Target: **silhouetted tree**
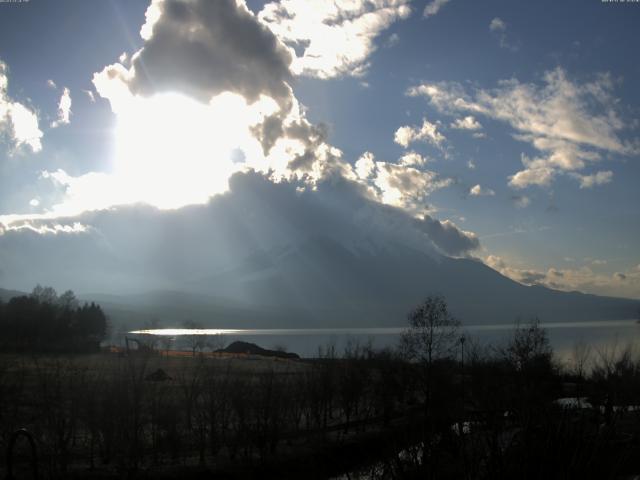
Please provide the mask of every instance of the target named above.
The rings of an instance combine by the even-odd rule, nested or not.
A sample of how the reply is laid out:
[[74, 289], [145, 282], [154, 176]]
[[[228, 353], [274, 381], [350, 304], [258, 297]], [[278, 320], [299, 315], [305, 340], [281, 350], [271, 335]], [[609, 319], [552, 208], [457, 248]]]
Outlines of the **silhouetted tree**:
[[527, 324], [523, 326], [519, 325], [515, 328], [513, 336], [505, 351], [506, 358], [518, 370], [525, 370], [532, 367], [550, 364], [552, 357], [552, 351], [547, 334], [546, 330], [541, 327], [539, 319], [535, 318]]
[[576, 397], [580, 398], [584, 392], [583, 391], [583, 385], [587, 373], [589, 369], [589, 364], [592, 351], [591, 346], [582, 341], [578, 341], [573, 346], [571, 354], [571, 372], [576, 378]]
[[68, 290], [58, 297], [57, 302], [58, 306], [63, 309], [72, 311], [77, 309], [79, 306], [79, 302], [76, 297], [73, 291]]
[[[185, 335], [184, 338], [192, 353], [195, 358], [197, 350], [201, 352], [206, 347], [207, 343], [207, 335], [197, 334], [193, 334]], [[182, 324], [183, 328], [192, 330], [203, 329], [203, 326], [199, 323], [192, 320], [186, 320]]]
[[57, 291], [51, 287], [44, 287], [38, 284], [33, 290], [30, 296], [34, 299], [41, 303], [49, 304], [53, 305], [57, 303], [58, 299]]
[[[451, 387], [451, 372], [449, 372], [447, 363], [443, 361], [452, 357], [459, 339], [458, 330], [460, 324], [449, 312], [445, 299], [440, 296], [429, 296], [408, 314], [409, 328], [401, 335], [401, 349], [406, 358], [417, 365], [419, 374], [417, 379], [423, 395], [423, 425], [420, 463], [425, 469], [424, 473], [427, 478], [434, 478], [437, 464], [440, 460], [436, 452], [433, 439], [448, 433], [449, 413], [446, 403], [451, 404], [453, 393]], [[436, 361], [440, 362], [440, 370], [434, 369]], [[433, 408], [436, 402], [443, 408]], [[438, 395], [433, 394], [438, 388]]]
[[450, 356], [453, 352], [459, 338], [457, 333], [460, 323], [452, 317], [448, 310], [445, 299], [440, 296], [430, 296], [408, 314], [409, 329], [402, 334], [401, 341], [401, 347], [407, 358], [428, 366], [432, 365], [434, 360]]

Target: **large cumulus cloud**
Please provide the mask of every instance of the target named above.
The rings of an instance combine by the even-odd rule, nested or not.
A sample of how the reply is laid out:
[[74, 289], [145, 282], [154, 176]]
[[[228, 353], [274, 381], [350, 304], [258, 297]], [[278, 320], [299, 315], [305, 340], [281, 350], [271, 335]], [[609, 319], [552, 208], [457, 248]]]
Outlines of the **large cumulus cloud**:
[[[430, 217], [425, 201], [430, 193], [451, 183], [425, 168], [426, 160], [412, 152], [396, 162], [375, 161], [371, 173], [363, 174], [328, 139], [326, 127], [309, 122], [291, 87], [291, 50], [239, 0], [153, 0], [140, 33], [145, 43], [129, 60], [124, 57], [93, 76], [97, 93], [108, 100], [117, 118], [117, 157], [123, 145], [136, 148], [117, 159], [116, 173], [90, 172], [76, 178], [60, 169], [42, 175], [58, 186], [67, 202], [48, 207], [48, 214], [0, 217], [4, 229], [3, 242], [26, 235], [46, 251], [49, 238], [86, 239], [89, 258], [110, 260], [94, 270], [117, 273], [131, 270], [130, 278], [148, 278], [149, 285], [163, 279], [169, 282], [220, 268], [221, 262], [242, 257], [253, 249], [295, 242], [303, 238], [329, 234], [343, 244], [361, 243], [364, 237], [429, 251], [434, 255], [464, 256], [479, 246], [476, 237], [445, 220]], [[352, 61], [362, 62], [371, 52], [373, 38], [394, 20], [410, 13], [405, 1], [379, 1], [339, 8], [327, 25], [340, 29], [352, 24], [367, 29], [367, 52]], [[242, 148], [237, 165], [221, 154], [220, 145]], [[35, 271], [16, 266], [12, 256], [5, 256], [3, 271]], [[216, 173], [229, 185], [206, 190]], [[173, 198], [181, 188], [196, 191], [196, 196]], [[15, 255], [28, 260], [29, 253], [16, 250]], [[125, 206], [144, 201], [154, 206]], [[179, 141], [164, 143], [173, 134]], [[51, 276], [62, 267], [50, 267]], [[93, 242], [104, 250], [94, 251]], [[237, 135], [238, 145], [229, 141]], [[194, 143], [200, 148], [188, 150]]]
[[[99, 93], [110, 101], [115, 112], [120, 110], [121, 97], [130, 102], [130, 96], [143, 92], [149, 95], [165, 86], [179, 89], [213, 105], [216, 99], [229, 92], [218, 93], [223, 89], [242, 94], [247, 101], [267, 97], [277, 101], [278, 108], [260, 111], [255, 120], [245, 126], [262, 147], [262, 152], [250, 151], [243, 145], [244, 166], [267, 173], [276, 181], [285, 180], [302, 181], [307, 188], [316, 188], [319, 182], [338, 177], [354, 181], [370, 187], [366, 192], [380, 202], [418, 212], [430, 192], [448, 185], [448, 181], [439, 179], [436, 174], [405, 162], [378, 162], [375, 178], [360, 177], [342, 151], [329, 143], [326, 127], [321, 124], [315, 125], [308, 121], [304, 110], [289, 87], [290, 78], [287, 51], [296, 52], [280, 43], [290, 40], [282, 32], [289, 31], [290, 22], [298, 22], [295, 31], [313, 32], [314, 28], [336, 30], [366, 30], [368, 34], [354, 35], [368, 46], [362, 56], [348, 60], [348, 55], [339, 57], [347, 64], [364, 61], [371, 51], [373, 38], [394, 19], [408, 15], [410, 11], [405, 1], [355, 2], [335, 2], [328, 6], [310, 8], [311, 18], [300, 13], [301, 3], [286, 2], [277, 7], [270, 3], [256, 18], [242, 2], [225, 1], [212, 8], [211, 3], [198, 0], [155, 0], [148, 9], [146, 22], [141, 32], [146, 44], [134, 56], [129, 70], [120, 64], [110, 66], [95, 76], [94, 82]], [[203, 73], [201, 63], [207, 60], [207, 55], [212, 55], [214, 67], [221, 58], [235, 62], [231, 69], [221, 68]], [[217, 37], [229, 27], [223, 24], [228, 16], [237, 22], [222, 45]], [[316, 50], [323, 41], [336, 47], [333, 37], [313, 39]], [[183, 59], [173, 64], [176, 52], [183, 52]], [[308, 29], [297, 30], [305, 22], [314, 23]], [[253, 60], [257, 51], [264, 55], [258, 63]], [[281, 40], [261, 23], [265, 21]], [[326, 57], [327, 53], [319, 52], [313, 56]], [[220, 13], [219, 17], [209, 18], [215, 11]], [[269, 80], [260, 86], [252, 82]], [[244, 64], [248, 68], [238, 70]]]
[[289, 52], [267, 28], [261, 24], [242, 2], [234, 0], [154, 0], [146, 12], [146, 22], [140, 31], [145, 41], [144, 46], [132, 57], [131, 68], [124, 73], [121, 65], [108, 66], [104, 72], [108, 75], [123, 75], [133, 92], [147, 95], [166, 90], [178, 90], [205, 102], [223, 91], [237, 92], [253, 102], [263, 93], [286, 104], [290, 95], [290, 89], [287, 83], [290, 77], [289, 66], [291, 59]]
[[293, 58], [291, 68], [294, 73], [321, 78], [329, 78], [343, 76], [362, 76], [367, 72], [369, 58], [376, 48], [375, 41], [376, 37], [398, 20], [407, 18], [411, 12], [410, 2], [406, 0], [338, 0], [330, 1], [282, 0], [268, 3], [259, 14], [259, 18], [289, 47]]

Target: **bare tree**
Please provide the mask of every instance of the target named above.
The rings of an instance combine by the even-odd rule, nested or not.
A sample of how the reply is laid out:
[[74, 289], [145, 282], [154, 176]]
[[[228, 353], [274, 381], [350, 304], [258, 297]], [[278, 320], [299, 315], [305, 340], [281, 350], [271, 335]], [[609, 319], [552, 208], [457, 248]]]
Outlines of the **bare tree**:
[[442, 420], [435, 417], [433, 408], [434, 398], [435, 373], [434, 363], [438, 360], [452, 357], [459, 338], [458, 331], [460, 324], [449, 312], [444, 298], [440, 296], [429, 296], [408, 314], [409, 328], [401, 335], [401, 350], [406, 357], [417, 364], [419, 371], [417, 379], [422, 391], [423, 397], [424, 418], [422, 423], [424, 441], [421, 446], [422, 452], [421, 464], [428, 467], [427, 478], [433, 478], [438, 459], [435, 453], [434, 444], [431, 439], [435, 437], [436, 422]]
[[160, 343], [162, 350], [166, 353], [164, 354], [168, 357], [171, 350], [171, 348], [175, 339], [176, 338], [168, 335], [164, 335], [160, 337]]
[[[201, 353], [207, 345], [207, 336], [199, 332], [194, 332], [191, 334], [185, 335], [184, 338], [193, 354], [194, 358], [199, 350]], [[187, 320], [183, 322], [183, 328], [193, 330], [202, 330], [203, 326], [199, 323], [192, 320]]]
[[518, 324], [514, 331], [513, 337], [506, 349], [505, 354], [506, 359], [520, 371], [524, 370], [536, 364], [550, 364], [552, 356], [552, 351], [546, 330], [540, 326], [540, 319], [534, 318], [527, 324], [523, 326]]
[[73, 310], [78, 309], [80, 305], [73, 291], [67, 290], [62, 294], [58, 297], [57, 302], [61, 308], [69, 310]]
[[589, 368], [591, 360], [592, 349], [590, 345], [581, 340], [575, 343], [572, 349], [571, 358], [571, 364], [572, 372], [577, 376], [577, 387], [576, 396], [580, 399], [582, 392], [582, 383], [584, 382], [585, 376]]
[[58, 296], [56, 291], [51, 287], [44, 287], [38, 284], [34, 288], [30, 296], [40, 302], [52, 305], [56, 304], [58, 300]]
[[458, 331], [461, 323], [453, 318], [449, 312], [444, 298], [440, 296], [430, 296], [408, 314], [409, 328], [401, 336], [401, 347], [404, 354], [410, 359], [430, 367], [436, 359], [448, 357], [453, 353], [459, 338]]

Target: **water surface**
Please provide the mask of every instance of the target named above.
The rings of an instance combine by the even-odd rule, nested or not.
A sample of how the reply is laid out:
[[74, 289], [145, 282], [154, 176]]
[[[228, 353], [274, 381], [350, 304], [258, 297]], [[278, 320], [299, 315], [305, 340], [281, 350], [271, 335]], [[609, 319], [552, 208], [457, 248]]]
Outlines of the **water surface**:
[[[368, 328], [256, 329], [157, 329], [132, 331], [131, 334], [175, 337], [179, 347], [181, 337], [197, 335], [210, 336], [221, 336], [225, 343], [239, 340], [255, 343], [266, 348], [283, 347], [304, 357], [312, 357], [317, 355], [319, 347], [335, 346], [338, 355], [342, 352], [349, 341], [369, 342], [376, 348], [390, 347], [397, 344], [402, 333], [407, 328], [397, 327]], [[640, 324], [635, 320], [616, 320], [612, 321], [544, 323], [539, 324], [547, 330], [550, 342], [558, 358], [562, 360], [569, 358], [574, 347], [579, 342], [590, 345], [595, 354], [616, 348], [620, 349], [631, 343], [640, 343]], [[507, 342], [513, 333], [515, 325], [474, 325], [461, 327], [460, 333], [481, 344], [501, 345]]]

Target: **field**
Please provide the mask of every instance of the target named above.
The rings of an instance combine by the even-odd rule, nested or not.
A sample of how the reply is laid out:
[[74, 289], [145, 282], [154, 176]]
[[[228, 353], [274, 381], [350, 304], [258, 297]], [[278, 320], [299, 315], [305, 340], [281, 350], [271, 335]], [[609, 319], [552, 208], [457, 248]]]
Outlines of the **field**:
[[[296, 467], [309, 469], [309, 458], [327, 455], [339, 445], [343, 453], [380, 435], [382, 422], [388, 430], [394, 428], [391, 411], [381, 416], [385, 406], [366, 392], [365, 369], [368, 382], [377, 382], [373, 377], [381, 375], [369, 366], [354, 370], [353, 366], [335, 358], [311, 361], [297, 361], [236, 355], [193, 355], [182, 352], [167, 354], [102, 354], [61, 356], [3, 355], [0, 359], [0, 447], [4, 452], [11, 432], [26, 427], [37, 440], [39, 468], [49, 478], [75, 476], [118, 477], [132, 471], [141, 476], [163, 474], [183, 477], [186, 472], [213, 471], [235, 477], [245, 477], [255, 468], [274, 470], [274, 477], [282, 478], [283, 466], [294, 475]], [[321, 462], [312, 474], [322, 478], [353, 466], [353, 460], [362, 458], [363, 452], [341, 462], [334, 451], [332, 463]], [[21, 442], [15, 458], [27, 469], [26, 442]], [[365, 458], [380, 450], [369, 446]]]

